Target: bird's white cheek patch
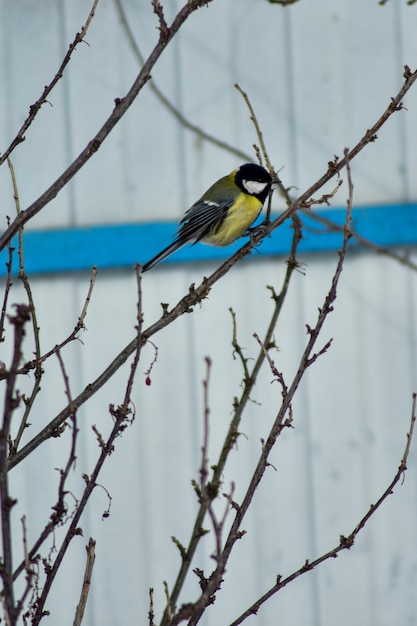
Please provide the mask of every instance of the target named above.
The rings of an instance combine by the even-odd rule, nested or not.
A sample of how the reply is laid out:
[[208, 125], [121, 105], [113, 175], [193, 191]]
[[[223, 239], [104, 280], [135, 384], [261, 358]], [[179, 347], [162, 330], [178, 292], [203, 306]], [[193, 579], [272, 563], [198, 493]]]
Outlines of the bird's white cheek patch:
[[258, 181], [247, 180], [243, 180], [242, 182], [243, 186], [249, 194], [256, 195], [257, 195], [263, 192], [267, 186], [267, 183]]

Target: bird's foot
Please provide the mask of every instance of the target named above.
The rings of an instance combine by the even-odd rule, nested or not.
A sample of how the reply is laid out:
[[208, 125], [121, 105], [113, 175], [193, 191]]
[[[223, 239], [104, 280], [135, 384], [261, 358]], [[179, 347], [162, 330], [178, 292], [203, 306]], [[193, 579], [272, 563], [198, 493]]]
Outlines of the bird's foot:
[[270, 237], [272, 235], [268, 231], [268, 225], [264, 222], [257, 226], [246, 229], [248, 230], [244, 234], [244, 236], [249, 236], [252, 245], [257, 245], [260, 243], [257, 239], [258, 235], [262, 235], [263, 237], [268, 236]]

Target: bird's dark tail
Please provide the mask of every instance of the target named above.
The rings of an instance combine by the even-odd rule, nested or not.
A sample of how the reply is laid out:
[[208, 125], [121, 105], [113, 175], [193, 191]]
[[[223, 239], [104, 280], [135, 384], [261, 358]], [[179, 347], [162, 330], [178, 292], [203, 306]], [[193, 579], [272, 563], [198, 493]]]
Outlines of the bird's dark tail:
[[164, 249], [149, 261], [142, 266], [142, 272], [146, 272], [158, 264], [177, 250], [183, 247], [184, 243], [177, 240], [171, 244]]

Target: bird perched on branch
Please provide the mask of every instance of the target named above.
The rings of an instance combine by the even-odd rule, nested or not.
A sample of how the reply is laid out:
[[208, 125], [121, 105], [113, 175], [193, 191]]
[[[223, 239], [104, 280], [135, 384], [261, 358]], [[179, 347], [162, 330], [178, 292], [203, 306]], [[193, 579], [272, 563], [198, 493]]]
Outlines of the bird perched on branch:
[[255, 221], [262, 209], [273, 183], [280, 181], [273, 179], [266, 169], [258, 165], [252, 164], [244, 164], [212, 185], [200, 199], [187, 211], [182, 219], [174, 242], [168, 246], [148, 262], [143, 265], [142, 270], [144, 272], [152, 268], [177, 250], [189, 243], [201, 242], [221, 247], [229, 245], [246, 233], [251, 224]]

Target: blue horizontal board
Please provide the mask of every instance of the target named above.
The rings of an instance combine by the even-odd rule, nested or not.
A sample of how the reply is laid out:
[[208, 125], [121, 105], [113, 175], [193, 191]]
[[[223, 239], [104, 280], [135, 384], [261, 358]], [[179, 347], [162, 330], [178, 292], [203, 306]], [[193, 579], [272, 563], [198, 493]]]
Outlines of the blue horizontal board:
[[[28, 274], [75, 271], [90, 269], [94, 265], [100, 269], [132, 266], [138, 262], [144, 263], [170, 243], [177, 229], [175, 222], [141, 223], [34, 231], [26, 231], [24, 235], [24, 247], [25, 269]], [[358, 208], [353, 209], [353, 228], [365, 238], [381, 246], [407, 246], [417, 244], [417, 204], [400, 204], [374, 207]], [[329, 232], [328, 228], [304, 213], [302, 217], [303, 227], [303, 238], [298, 249], [303, 252], [336, 250], [341, 246], [342, 233]], [[246, 240], [242, 239], [227, 248], [217, 248], [201, 244], [186, 246], [167, 259], [165, 263], [180, 263], [208, 260], [223, 260], [233, 254]], [[262, 256], [286, 255], [290, 249], [292, 235], [291, 222], [287, 221], [257, 248]], [[343, 227], [345, 211], [332, 208], [313, 212]], [[17, 237], [13, 241], [13, 275], [18, 271], [17, 247]], [[0, 275], [6, 275], [7, 252], [3, 251], [0, 260]], [[350, 245], [357, 246], [357, 242], [353, 240]]]

